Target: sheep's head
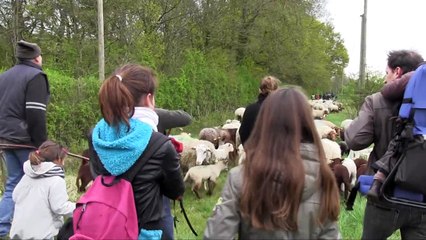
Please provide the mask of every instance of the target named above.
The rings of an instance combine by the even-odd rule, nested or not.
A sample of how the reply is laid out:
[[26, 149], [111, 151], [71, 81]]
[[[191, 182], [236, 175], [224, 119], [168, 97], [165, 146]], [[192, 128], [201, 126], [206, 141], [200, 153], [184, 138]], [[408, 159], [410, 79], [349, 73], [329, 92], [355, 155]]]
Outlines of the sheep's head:
[[220, 145], [218, 149], [225, 149], [229, 152], [233, 152], [234, 150], [233, 144], [231, 143], [225, 143], [221, 145]]
[[333, 171], [335, 169], [333, 168], [337, 165], [341, 165], [342, 163], [342, 159], [337, 158], [329, 160], [332, 162], [328, 164]]
[[327, 134], [327, 138], [333, 141], [335, 141], [337, 137], [337, 134], [335, 130], [333, 128], [332, 131], [331, 131]]
[[204, 144], [200, 144], [195, 147], [196, 155], [196, 165], [202, 165], [202, 163], [206, 161], [207, 163], [212, 157], [212, 153], [210, 149], [205, 145]]

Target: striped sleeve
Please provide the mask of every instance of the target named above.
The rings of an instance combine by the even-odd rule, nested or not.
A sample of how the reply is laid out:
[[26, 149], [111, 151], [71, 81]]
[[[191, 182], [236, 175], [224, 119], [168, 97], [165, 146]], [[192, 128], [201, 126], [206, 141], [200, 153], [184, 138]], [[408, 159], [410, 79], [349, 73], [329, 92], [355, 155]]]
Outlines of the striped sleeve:
[[45, 75], [42, 73], [36, 76], [27, 85], [25, 105], [26, 111], [26, 120], [28, 127], [28, 132], [31, 138], [32, 143], [37, 147], [41, 145], [47, 138], [46, 108], [49, 96], [49, 89], [47, 79]]
[[46, 104], [41, 103], [37, 102], [26, 102], [26, 109], [35, 109], [39, 110], [46, 111]]

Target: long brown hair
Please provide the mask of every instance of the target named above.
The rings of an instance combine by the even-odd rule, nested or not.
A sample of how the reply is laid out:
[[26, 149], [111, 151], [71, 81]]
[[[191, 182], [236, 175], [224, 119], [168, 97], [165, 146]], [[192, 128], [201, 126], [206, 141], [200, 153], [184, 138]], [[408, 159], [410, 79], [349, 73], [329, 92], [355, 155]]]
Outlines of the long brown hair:
[[295, 232], [298, 228], [297, 223], [298, 211], [304, 186], [305, 173], [300, 151], [300, 146], [302, 142], [313, 143], [318, 150], [318, 157], [320, 165], [319, 173], [320, 179], [318, 186], [322, 192], [319, 216], [317, 220], [319, 224], [324, 223], [326, 219], [337, 220], [339, 212], [339, 195], [332, 172], [327, 165], [323, 148], [319, 136], [316, 131], [309, 104], [305, 95], [297, 88], [292, 87], [284, 89], [280, 89], [271, 94], [263, 103], [252, 132], [246, 144], [246, 160], [244, 164], [244, 177], [241, 201], [241, 208], [242, 216], [250, 221], [253, 227], [267, 230], [282, 229]]
[[152, 69], [136, 64], [128, 64], [119, 68], [110, 76], [103, 83], [99, 91], [99, 101], [102, 114], [106, 122], [113, 126], [117, 126], [121, 121], [129, 127], [129, 119], [134, 115], [134, 107], [138, 104], [142, 97], [148, 94], [154, 95], [155, 93], [157, 82], [156, 76]]

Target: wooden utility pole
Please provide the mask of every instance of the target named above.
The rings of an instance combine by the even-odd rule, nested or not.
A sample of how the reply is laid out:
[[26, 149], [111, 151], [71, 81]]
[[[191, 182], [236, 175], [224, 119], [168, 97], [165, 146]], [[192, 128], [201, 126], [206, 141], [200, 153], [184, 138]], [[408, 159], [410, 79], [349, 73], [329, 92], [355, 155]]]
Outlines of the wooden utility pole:
[[104, 50], [104, 31], [103, 12], [103, 0], [98, 0], [98, 52], [99, 72], [99, 81], [103, 81], [105, 77], [105, 69]]
[[367, 0], [364, 0], [364, 13], [360, 16], [362, 17], [361, 36], [361, 44], [360, 57], [359, 76], [359, 84], [361, 87], [364, 86], [365, 82], [366, 68], [366, 38], [367, 18]]

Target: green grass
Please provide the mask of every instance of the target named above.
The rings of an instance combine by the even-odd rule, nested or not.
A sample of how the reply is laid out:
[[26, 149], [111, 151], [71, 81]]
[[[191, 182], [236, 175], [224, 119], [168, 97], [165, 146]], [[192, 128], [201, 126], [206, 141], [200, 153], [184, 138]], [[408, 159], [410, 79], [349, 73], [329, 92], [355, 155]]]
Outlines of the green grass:
[[345, 109], [344, 110], [338, 113], [333, 113], [326, 116], [326, 120], [333, 122], [336, 126], [340, 127], [342, 121], [346, 119], [351, 118], [351, 113]]

